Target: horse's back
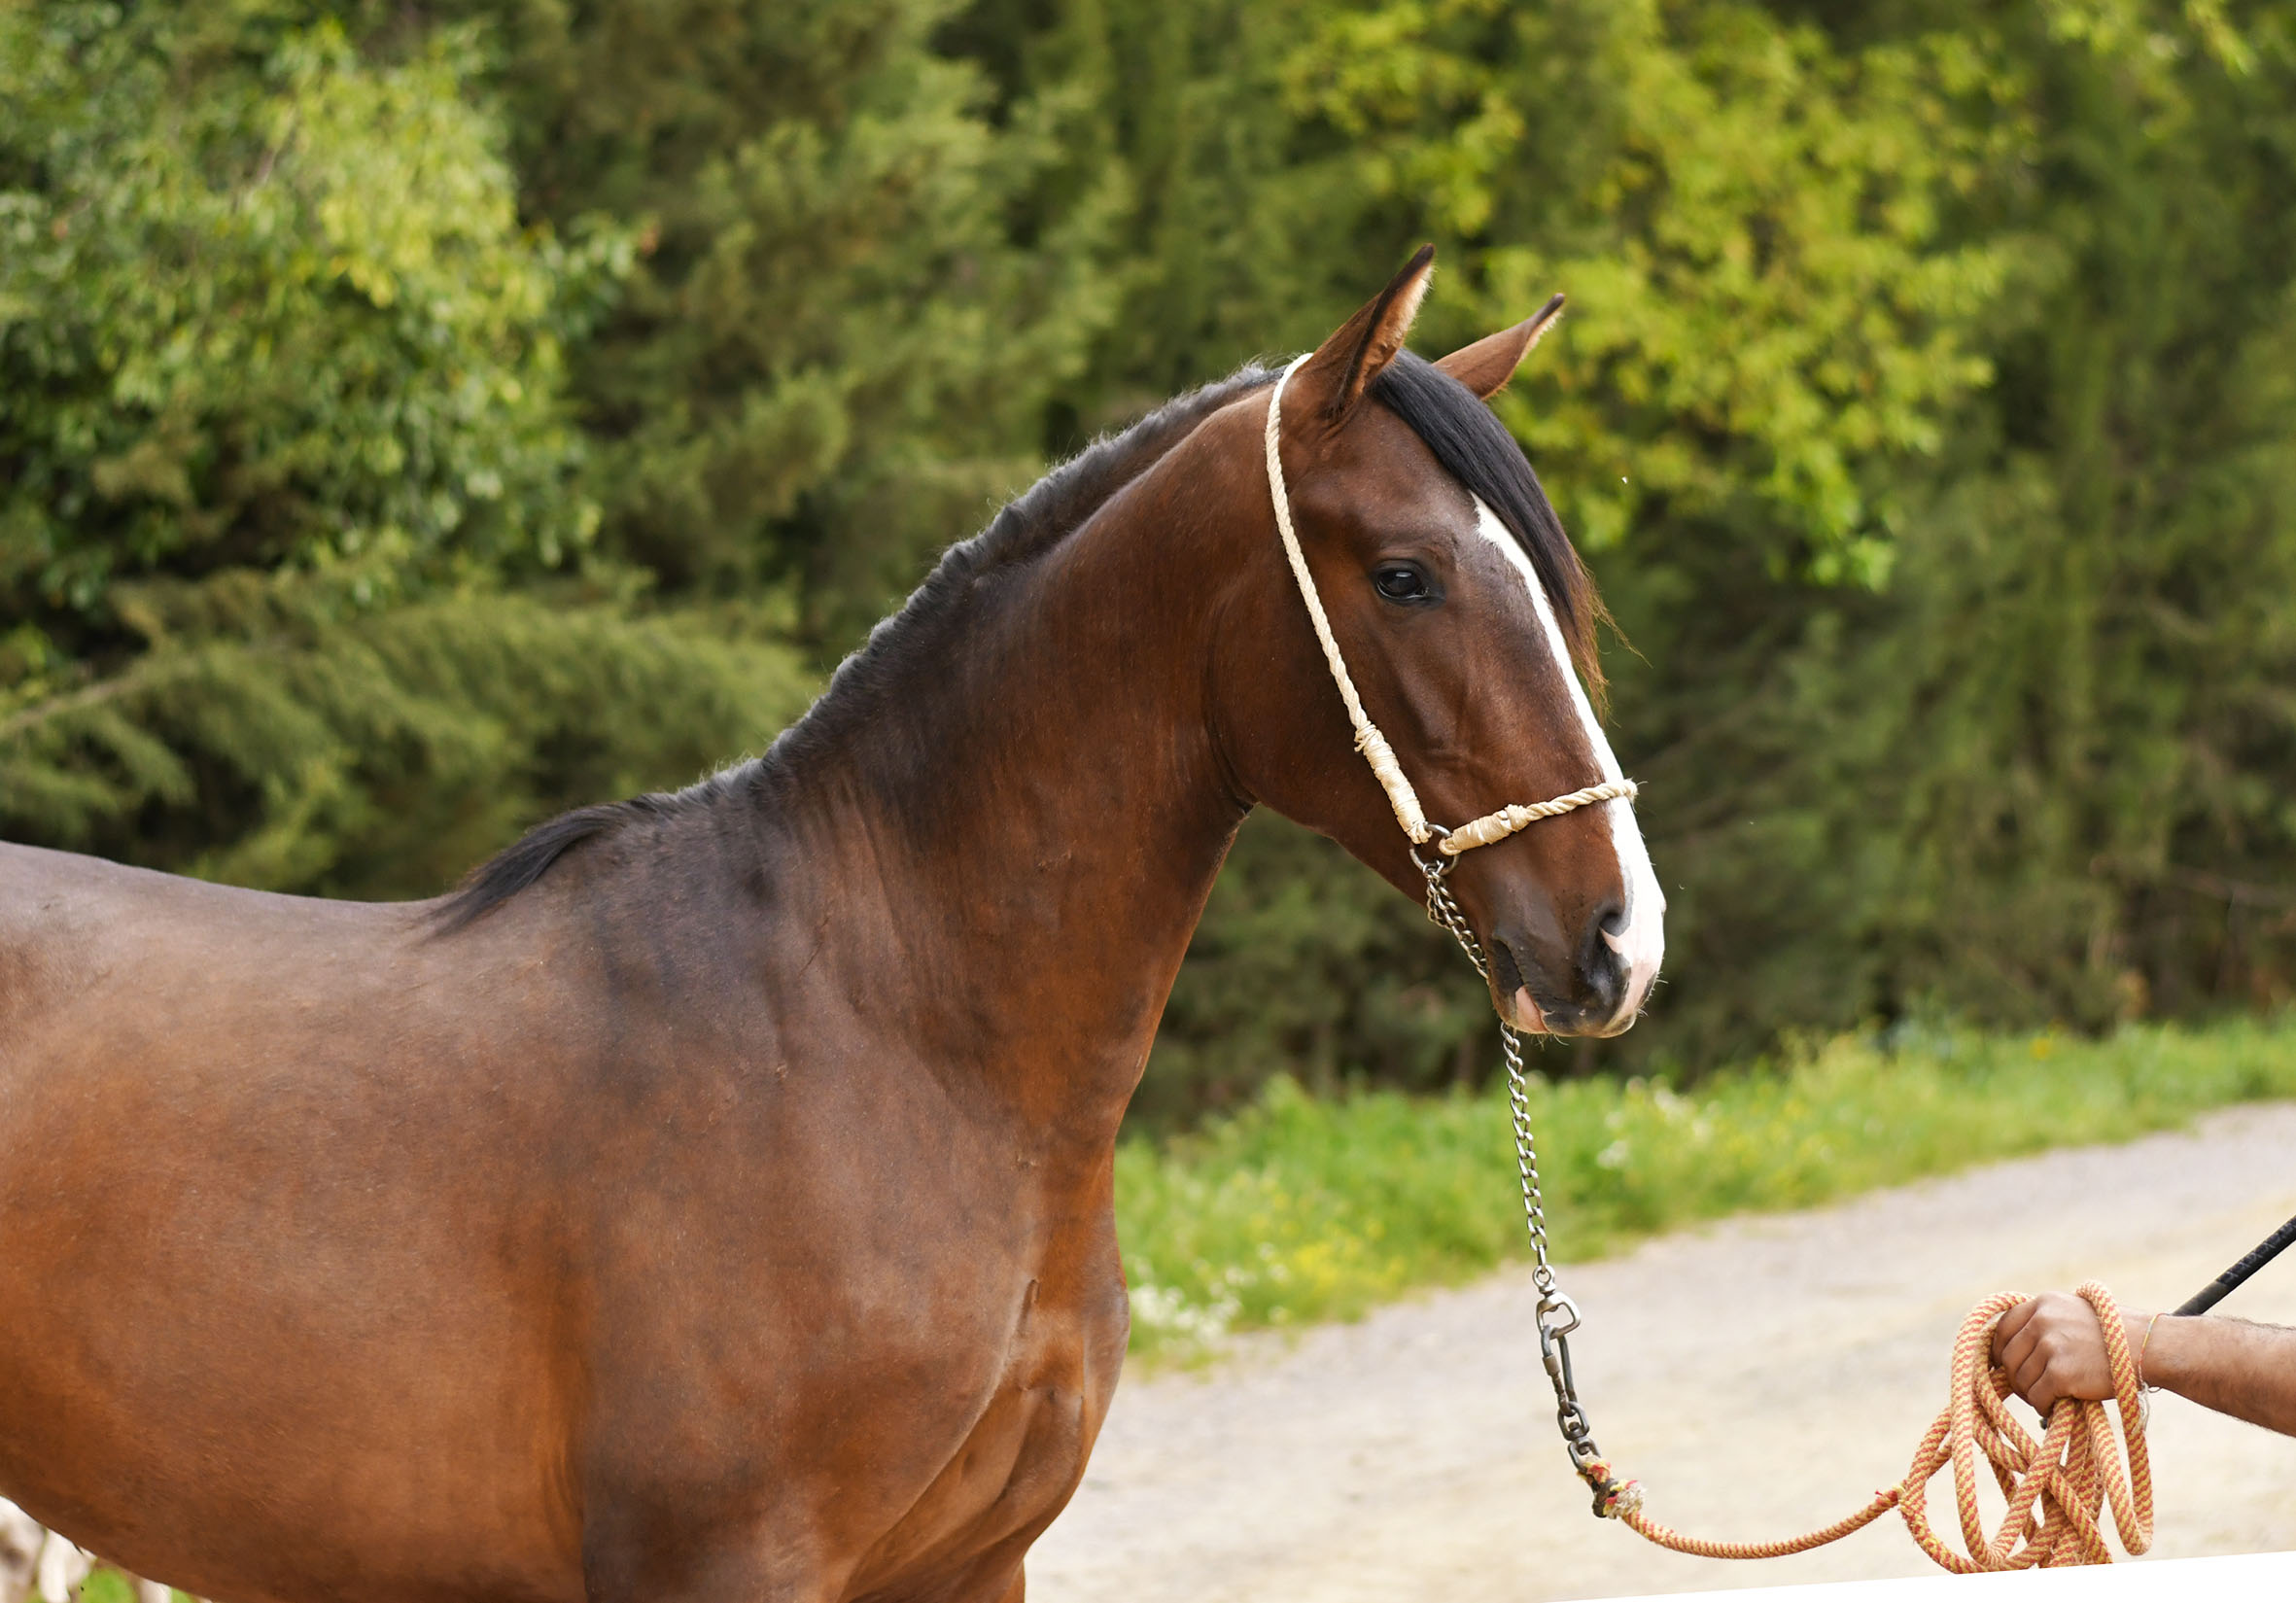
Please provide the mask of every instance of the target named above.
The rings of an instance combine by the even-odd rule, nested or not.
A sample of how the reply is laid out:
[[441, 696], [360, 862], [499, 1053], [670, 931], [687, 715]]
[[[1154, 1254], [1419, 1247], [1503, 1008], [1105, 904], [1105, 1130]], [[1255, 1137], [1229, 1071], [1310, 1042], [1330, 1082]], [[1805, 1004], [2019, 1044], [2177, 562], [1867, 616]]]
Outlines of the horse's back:
[[80, 1003], [115, 1010], [120, 989], [145, 994], [173, 990], [179, 977], [215, 1000], [217, 984], [240, 973], [260, 980], [259, 993], [274, 993], [297, 972], [369, 960], [418, 931], [426, 904], [363, 904], [254, 891], [46, 849], [0, 843], [0, 1066], [22, 1046], [22, 1034]]

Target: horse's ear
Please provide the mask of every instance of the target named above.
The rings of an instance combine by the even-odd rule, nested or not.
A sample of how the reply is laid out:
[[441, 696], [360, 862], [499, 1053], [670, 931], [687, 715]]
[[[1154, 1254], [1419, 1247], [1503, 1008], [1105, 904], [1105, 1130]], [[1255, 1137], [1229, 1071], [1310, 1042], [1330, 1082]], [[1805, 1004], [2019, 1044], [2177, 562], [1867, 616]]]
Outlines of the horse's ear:
[[1321, 344], [1287, 386], [1286, 412], [1298, 401], [1304, 415], [1319, 416], [1327, 427], [1338, 427], [1359, 401], [1366, 388], [1401, 350], [1432, 276], [1435, 247], [1423, 244], [1384, 289]]
[[1506, 387], [1525, 356], [1545, 332], [1558, 319], [1566, 298], [1558, 292], [1533, 316], [1511, 328], [1491, 334], [1440, 360], [1436, 366], [1486, 401]]

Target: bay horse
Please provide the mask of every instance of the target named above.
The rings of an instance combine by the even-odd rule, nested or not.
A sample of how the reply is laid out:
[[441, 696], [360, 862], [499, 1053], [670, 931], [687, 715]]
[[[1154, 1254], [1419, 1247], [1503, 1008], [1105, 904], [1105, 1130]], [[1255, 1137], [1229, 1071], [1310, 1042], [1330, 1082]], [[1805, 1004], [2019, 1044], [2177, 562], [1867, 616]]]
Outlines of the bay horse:
[[[21, 846], [0, 851], [0, 1497], [133, 1572], [230, 1602], [793, 1599], [1019, 1600], [1025, 1552], [1075, 1489], [1113, 1391], [1129, 1326], [1111, 1202], [1113, 1145], [1177, 966], [1239, 820], [1262, 803], [1323, 832], [1414, 897], [1423, 879], [1351, 737], [1276, 538], [1261, 441], [1273, 374], [1254, 368], [1176, 401], [1058, 469], [946, 557], [768, 751], [680, 792], [580, 810], [540, 826], [440, 900], [370, 906], [252, 892]], [[1293, 372], [1277, 446], [1301, 543], [1368, 706], [1438, 819], [1582, 786], [1616, 767], [1588, 703], [1597, 600], [1525, 457], [1486, 406], [1544, 327], [1544, 313], [1430, 365], [1403, 349], [1433, 258], [1426, 249]], [[1463, 860], [1449, 886], [1489, 955], [1494, 1007], [1522, 1029], [1605, 1034], [1633, 1021], [1659, 964], [1663, 901], [1624, 800], [1548, 819]]]

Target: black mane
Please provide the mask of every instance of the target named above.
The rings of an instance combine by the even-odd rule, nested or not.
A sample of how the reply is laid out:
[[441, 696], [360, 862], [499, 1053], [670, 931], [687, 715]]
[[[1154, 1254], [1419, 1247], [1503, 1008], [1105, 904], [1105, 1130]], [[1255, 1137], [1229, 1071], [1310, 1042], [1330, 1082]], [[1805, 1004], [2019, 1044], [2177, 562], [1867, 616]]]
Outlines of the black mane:
[[778, 739], [764, 760], [801, 761], [823, 747], [838, 745], [874, 703], [872, 689], [904, 680], [915, 666], [943, 660], [948, 631], [956, 625], [957, 603], [976, 579], [994, 569], [1027, 562], [1062, 541], [1129, 484], [1179, 444], [1205, 419], [1238, 397], [1273, 382], [1275, 374], [1253, 364], [1224, 379], [1173, 400], [1118, 434], [1102, 436], [1002, 508], [981, 533], [951, 547], [898, 611], [876, 624], [863, 645], [846, 658], [812, 710]]
[[1230, 377], [1174, 400], [1116, 435], [1101, 437], [1003, 507], [981, 533], [951, 547], [898, 612], [877, 623], [864, 645], [843, 662], [812, 709], [779, 737], [764, 756], [734, 765], [683, 790], [579, 808], [540, 824], [472, 872], [436, 911], [435, 928], [441, 934], [461, 929], [536, 883], [568, 852], [644, 819], [664, 820], [709, 808], [719, 798], [754, 792], [767, 776], [842, 738], [867, 714], [871, 688], [895, 680], [940, 648], [958, 598], [974, 578], [992, 569], [1027, 561], [1058, 543], [1219, 408], [1237, 397], [1272, 382], [1274, 373], [1251, 365]]
[[[1028, 561], [1059, 543], [1216, 411], [1238, 397], [1273, 382], [1274, 372], [1256, 365], [1167, 403], [1119, 434], [1102, 437], [1003, 507], [981, 533], [951, 547], [898, 612], [877, 623], [863, 645], [844, 660], [812, 709], [779, 737], [764, 756], [734, 765], [685, 789], [577, 809], [540, 824], [472, 872], [436, 912], [435, 928], [442, 934], [463, 928], [539, 881], [569, 851], [644, 820], [667, 821], [736, 795], [752, 795], [772, 776], [847, 738], [879, 699], [871, 692], [943, 657], [961, 599], [973, 580], [991, 570]], [[1555, 609], [1573, 656], [1596, 695], [1602, 686], [1591, 637], [1601, 607], [1525, 454], [1487, 405], [1455, 379], [1407, 351], [1376, 377], [1370, 392], [1417, 434], [1444, 469], [1491, 508], [1527, 553]]]

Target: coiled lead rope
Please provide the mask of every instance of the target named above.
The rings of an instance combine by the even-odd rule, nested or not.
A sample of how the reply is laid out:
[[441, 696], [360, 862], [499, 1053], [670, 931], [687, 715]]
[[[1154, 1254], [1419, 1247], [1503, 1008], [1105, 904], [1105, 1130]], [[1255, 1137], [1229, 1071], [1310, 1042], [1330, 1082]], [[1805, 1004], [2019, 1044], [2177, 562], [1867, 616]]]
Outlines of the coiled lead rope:
[[[1903, 1481], [1875, 1494], [1865, 1508], [1821, 1530], [1771, 1542], [1727, 1544], [1686, 1536], [1649, 1516], [1631, 1481], [1621, 1488], [1618, 1518], [1656, 1545], [1693, 1555], [1726, 1559], [1767, 1558], [1804, 1551], [1843, 1538], [1896, 1508], [1923, 1551], [1941, 1567], [1958, 1574], [2113, 1562], [2101, 1518], [2107, 1505], [2122, 1547], [2134, 1557], [2151, 1547], [2154, 1514], [2143, 1399], [2118, 1307], [2103, 1284], [2091, 1280], [2078, 1289], [2101, 1322], [2120, 1422], [2118, 1442], [2104, 1402], [2060, 1398], [2037, 1443], [2004, 1406], [2012, 1391], [2006, 1372], [1989, 1360], [1994, 1325], [2000, 1315], [2028, 1299], [2021, 1293], [1998, 1293], [1971, 1308], [1955, 1342], [1947, 1403], [1922, 1441]], [[1931, 1523], [1926, 1504], [1928, 1482], [1950, 1466], [1965, 1551], [1956, 1551]], [[1978, 1501], [1977, 1463], [1980, 1454], [2008, 1504], [1997, 1528], [1987, 1534]]]

